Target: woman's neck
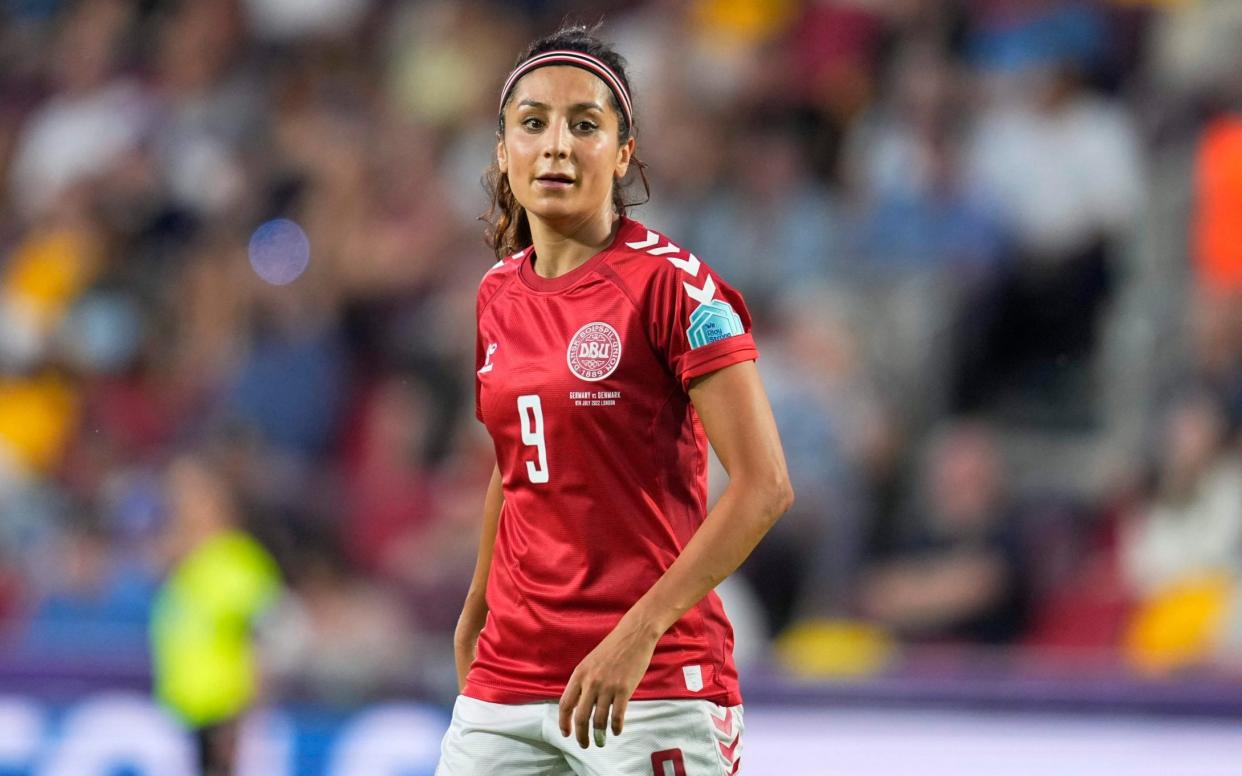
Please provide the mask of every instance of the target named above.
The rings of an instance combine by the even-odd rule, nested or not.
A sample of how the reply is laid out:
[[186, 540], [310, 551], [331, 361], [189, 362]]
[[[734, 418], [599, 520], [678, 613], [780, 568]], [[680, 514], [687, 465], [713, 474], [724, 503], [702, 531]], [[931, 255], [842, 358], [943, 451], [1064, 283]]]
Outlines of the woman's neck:
[[594, 217], [584, 222], [567, 226], [560, 224], [553, 225], [537, 217], [529, 217], [531, 234], [536, 260], [534, 270], [539, 276], [551, 279], [565, 274], [580, 266], [593, 256], [603, 250], [611, 243], [621, 220], [610, 211], [602, 218]]

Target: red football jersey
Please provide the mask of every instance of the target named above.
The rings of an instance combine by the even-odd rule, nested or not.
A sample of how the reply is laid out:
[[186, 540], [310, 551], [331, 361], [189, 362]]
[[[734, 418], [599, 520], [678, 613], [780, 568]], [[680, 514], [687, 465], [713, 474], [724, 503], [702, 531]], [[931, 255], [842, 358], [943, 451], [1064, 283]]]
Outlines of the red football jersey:
[[[484, 277], [478, 294], [476, 411], [493, 438], [504, 496], [486, 595], [489, 611], [464, 693], [480, 700], [505, 703], [559, 698], [574, 668], [669, 567], [706, 517], [706, 437], [686, 391], [690, 379], [757, 356], [743, 298], [691, 253], [627, 217], [609, 247], [570, 272], [550, 280], [534, 273], [532, 247], [497, 263]], [[634, 699], [704, 698], [729, 706], [741, 703], [732, 653], [733, 633], [717, 595], [712, 591], [662, 636]]]

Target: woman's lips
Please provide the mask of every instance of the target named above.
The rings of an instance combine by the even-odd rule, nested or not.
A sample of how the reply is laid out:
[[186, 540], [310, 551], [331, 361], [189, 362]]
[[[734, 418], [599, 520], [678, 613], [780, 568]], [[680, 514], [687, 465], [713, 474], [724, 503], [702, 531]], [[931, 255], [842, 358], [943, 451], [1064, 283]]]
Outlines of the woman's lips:
[[545, 178], [541, 177], [536, 179], [536, 183], [546, 188], [553, 189], [567, 189], [573, 185], [573, 181], [557, 178]]

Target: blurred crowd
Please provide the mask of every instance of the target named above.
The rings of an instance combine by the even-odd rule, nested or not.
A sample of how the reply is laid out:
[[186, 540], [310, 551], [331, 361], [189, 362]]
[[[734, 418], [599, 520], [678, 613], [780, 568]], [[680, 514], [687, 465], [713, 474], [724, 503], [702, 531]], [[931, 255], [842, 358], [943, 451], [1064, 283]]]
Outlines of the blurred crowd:
[[[4, 653], [66, 659], [146, 656], [159, 587], [204, 534], [240, 530], [272, 554], [283, 589], [256, 617], [268, 675], [320, 698], [353, 702], [407, 686], [452, 693], [451, 634], [474, 563], [481, 502], [492, 463], [490, 439], [470, 415], [475, 287], [493, 260], [481, 239], [482, 176], [494, 148], [496, 92], [524, 44], [570, 18], [594, 24], [627, 56], [652, 199], [631, 214], [693, 249], [747, 296], [798, 502], [746, 564], [728, 597], [757, 653], [801, 623], [861, 621], [903, 644], [975, 644], [1111, 657], [1145, 674], [1242, 666], [1242, 167], [1242, 7], [1230, 0], [1091, 2], [1083, 0], [521, 0], [0, 0], [0, 633]], [[286, 286], [266, 283], [251, 264], [250, 236], [275, 217], [299, 223], [311, 247], [307, 271]]]

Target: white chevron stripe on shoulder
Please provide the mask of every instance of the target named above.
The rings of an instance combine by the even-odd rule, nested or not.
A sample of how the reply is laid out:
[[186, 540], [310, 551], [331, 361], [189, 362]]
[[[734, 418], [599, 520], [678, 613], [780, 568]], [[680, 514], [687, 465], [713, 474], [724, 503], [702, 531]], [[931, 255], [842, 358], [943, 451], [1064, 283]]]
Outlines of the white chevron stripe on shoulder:
[[683, 259], [672, 256], [667, 257], [670, 262], [693, 277], [697, 277], [701, 263], [693, 253], [690, 253], [688, 259]]
[[635, 249], [646, 249], [655, 245], [659, 242], [659, 238], [655, 233], [650, 230], [647, 231], [646, 239], [642, 241], [630, 242], [626, 243], [627, 247]]
[[687, 282], [682, 282], [686, 292], [689, 296], [702, 304], [707, 304], [712, 300], [715, 294], [716, 287], [713, 279], [709, 273], [701, 289]]
[[[692, 277], [697, 278], [701, 265], [700, 260], [692, 253], [688, 253], [686, 259], [673, 254], [681, 253], [683, 249], [670, 241], [663, 245], [655, 248], [662, 240], [655, 232], [648, 230], [645, 240], [625, 243], [628, 247], [638, 250], [644, 250], [649, 254], [655, 256], [665, 256], [669, 262]], [[701, 288], [686, 282], [682, 282], [687, 294], [701, 303], [707, 303], [714, 297], [716, 289], [715, 282], [709, 274]]]

